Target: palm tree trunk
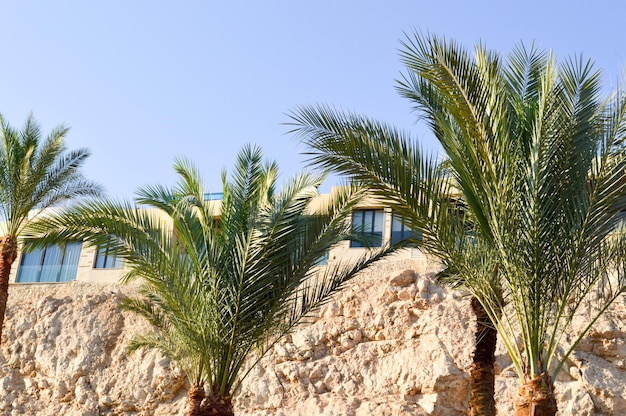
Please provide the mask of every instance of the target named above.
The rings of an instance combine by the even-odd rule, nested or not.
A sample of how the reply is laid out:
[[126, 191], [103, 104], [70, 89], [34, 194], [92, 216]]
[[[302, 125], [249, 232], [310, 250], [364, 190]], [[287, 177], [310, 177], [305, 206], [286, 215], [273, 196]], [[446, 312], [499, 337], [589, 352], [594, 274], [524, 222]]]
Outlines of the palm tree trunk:
[[192, 386], [188, 392], [189, 405], [188, 409], [187, 416], [234, 416], [234, 410], [230, 395], [224, 395], [219, 392], [219, 388], [213, 388], [213, 394], [206, 396], [203, 386]]
[[477, 326], [475, 336], [476, 340], [476, 344], [473, 356], [473, 362], [470, 374], [470, 399], [469, 406], [470, 416], [496, 416], [495, 391], [495, 375], [494, 368], [497, 337], [497, 332], [491, 320], [483, 307], [476, 297], [472, 297], [471, 302], [472, 309], [476, 316], [477, 322]]
[[189, 388], [188, 395], [188, 399], [189, 403], [187, 415], [190, 416], [198, 416], [202, 415], [201, 409], [202, 405], [202, 402], [205, 397], [205, 392], [203, 386], [197, 386], [195, 385]]
[[234, 410], [231, 399], [231, 396], [227, 394], [222, 394], [220, 391], [219, 386], [213, 386], [213, 394], [207, 396], [207, 415], [216, 416], [234, 416]]
[[557, 411], [557, 405], [554, 393], [554, 386], [551, 378], [547, 373], [543, 373], [533, 378], [527, 377], [526, 383], [519, 387], [516, 405], [516, 416], [554, 416]]
[[17, 256], [17, 241], [12, 235], [6, 235], [0, 239], [0, 342], [1, 344], [3, 326], [8, 300], [8, 293], [9, 279], [12, 265]]

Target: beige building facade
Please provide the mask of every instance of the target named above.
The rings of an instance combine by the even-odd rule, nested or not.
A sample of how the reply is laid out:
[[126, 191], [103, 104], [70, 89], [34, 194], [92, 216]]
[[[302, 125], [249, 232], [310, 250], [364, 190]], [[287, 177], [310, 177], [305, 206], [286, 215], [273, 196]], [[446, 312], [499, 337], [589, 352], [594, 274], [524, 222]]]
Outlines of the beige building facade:
[[[73, 281], [88, 282], [116, 283], [126, 271], [123, 260], [85, 243], [71, 242], [60, 246], [51, 246], [31, 252], [21, 250], [17, 260], [12, 267], [10, 284], [45, 284], [64, 283]], [[404, 226], [398, 217], [394, 215], [391, 209], [382, 202], [369, 197], [354, 209], [351, 220], [354, 228], [360, 230], [381, 244], [399, 239], [407, 238], [412, 231]], [[354, 242], [345, 241], [333, 247], [325, 258], [320, 260], [320, 267], [361, 255], [365, 249]], [[422, 254], [417, 248], [403, 249], [384, 261], [392, 261], [423, 258]], [[322, 203], [329, 198], [330, 194], [323, 194], [316, 199], [317, 203]], [[216, 204], [216, 213], [221, 207], [221, 200], [212, 200], [208, 203]]]

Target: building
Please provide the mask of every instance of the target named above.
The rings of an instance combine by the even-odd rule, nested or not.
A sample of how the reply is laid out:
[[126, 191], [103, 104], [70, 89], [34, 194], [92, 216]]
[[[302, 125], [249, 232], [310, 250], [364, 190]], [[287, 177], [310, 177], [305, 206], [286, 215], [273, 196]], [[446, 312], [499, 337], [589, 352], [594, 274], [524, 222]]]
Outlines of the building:
[[[66, 242], [65, 244], [49, 246], [43, 249], [26, 252], [20, 250], [19, 256], [12, 269], [10, 283], [19, 284], [64, 283], [73, 281], [92, 282], [118, 282], [125, 270], [123, 260], [95, 247], [79, 242]], [[385, 204], [373, 198], [367, 198], [353, 211], [352, 218], [353, 227], [360, 230], [380, 245], [387, 241], [395, 242], [410, 236], [412, 232]], [[360, 255], [365, 248], [356, 242], [345, 241], [332, 248], [325, 258], [320, 259], [320, 267], [338, 260]], [[413, 248], [400, 251], [387, 261], [422, 257], [421, 251]], [[207, 194], [207, 198], [219, 211], [222, 194]], [[329, 194], [319, 196], [317, 200], [321, 202], [330, 197]]]

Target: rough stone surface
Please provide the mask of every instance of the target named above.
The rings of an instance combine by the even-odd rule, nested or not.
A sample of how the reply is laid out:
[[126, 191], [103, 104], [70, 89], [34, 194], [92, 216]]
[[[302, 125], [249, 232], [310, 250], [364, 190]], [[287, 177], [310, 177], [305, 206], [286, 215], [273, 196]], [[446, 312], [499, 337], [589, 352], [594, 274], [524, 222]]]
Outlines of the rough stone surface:
[[[272, 349], [252, 371], [235, 398], [236, 414], [245, 416], [342, 415], [465, 415], [469, 396], [468, 381], [475, 324], [467, 296], [433, 284], [435, 265], [426, 259], [381, 263], [356, 279], [306, 323]], [[168, 359], [155, 352], [142, 351], [128, 355], [125, 350], [128, 340], [149, 327], [142, 320], [119, 310], [119, 303], [134, 288], [73, 282], [59, 285], [13, 285], [10, 289], [9, 305], [0, 354], [0, 415], [80, 416], [103, 415], [184, 415], [186, 404], [186, 379]], [[556, 386], [560, 415], [626, 415], [626, 302], [621, 298], [593, 328], [574, 353], [557, 379]], [[498, 349], [496, 386], [499, 415], [512, 414], [517, 385], [517, 377], [501, 344]], [[576, 325], [581, 326], [587, 321], [582, 315]]]
[[132, 335], [144, 331], [147, 327], [143, 321], [130, 314], [120, 312], [119, 303], [125, 296], [118, 285], [74, 283], [49, 285], [15, 285], [10, 287], [9, 303], [0, 353], [0, 415], [52, 415], [61, 416], [124, 415], [182, 415], [186, 399], [185, 378], [167, 359], [152, 351], [126, 354], [126, 346]]

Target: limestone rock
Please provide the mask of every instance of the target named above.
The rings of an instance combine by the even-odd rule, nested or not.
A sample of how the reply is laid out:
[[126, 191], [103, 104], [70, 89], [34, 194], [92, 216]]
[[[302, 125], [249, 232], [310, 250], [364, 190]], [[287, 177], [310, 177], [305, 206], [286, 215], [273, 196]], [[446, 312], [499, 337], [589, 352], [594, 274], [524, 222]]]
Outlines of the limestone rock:
[[68, 415], [72, 416], [134, 414], [157, 415], [178, 414], [183, 411], [186, 394], [184, 377], [167, 359], [154, 352], [142, 352], [128, 355], [124, 349], [132, 335], [146, 331], [147, 325], [134, 316], [120, 312], [119, 303], [126, 296], [117, 285], [74, 283], [65, 285], [14, 285], [10, 287], [9, 302], [0, 354], [0, 408], [2, 414], [21, 415]]
[[[340, 415], [364, 416], [401, 415], [465, 415], [469, 398], [468, 377], [471, 361], [475, 323], [466, 294], [437, 286], [432, 278], [437, 266], [426, 259], [380, 263], [356, 278], [330, 302], [271, 350], [252, 371], [235, 396], [236, 413], [243, 416]], [[61, 285], [13, 285], [10, 289], [9, 304], [0, 353], [0, 414], [18, 416], [175, 415], [184, 414], [186, 407], [186, 379], [170, 360], [152, 351], [141, 351], [128, 355], [125, 349], [131, 337], [148, 329], [145, 321], [119, 310], [121, 300], [136, 289], [109, 284], [74, 283]], [[593, 328], [574, 353], [557, 379], [556, 386], [560, 415], [626, 415], [626, 301], [621, 298]], [[499, 415], [512, 414], [518, 379], [503, 348], [500, 344], [497, 353], [496, 397]], [[574, 325], [580, 327], [589, 321], [582, 315]]]

